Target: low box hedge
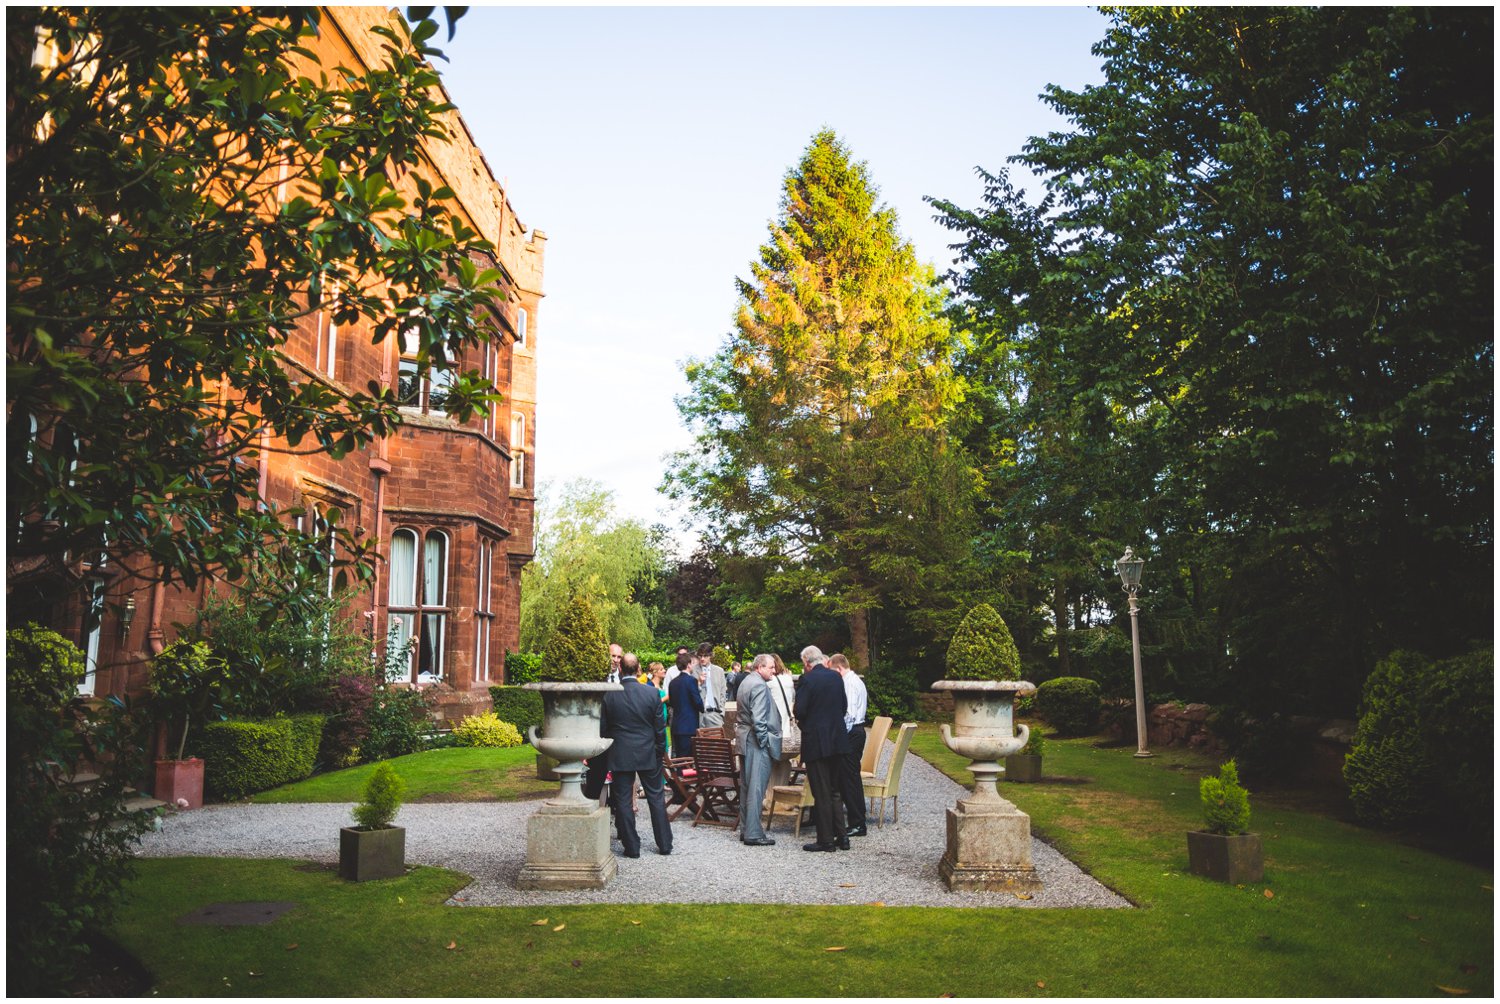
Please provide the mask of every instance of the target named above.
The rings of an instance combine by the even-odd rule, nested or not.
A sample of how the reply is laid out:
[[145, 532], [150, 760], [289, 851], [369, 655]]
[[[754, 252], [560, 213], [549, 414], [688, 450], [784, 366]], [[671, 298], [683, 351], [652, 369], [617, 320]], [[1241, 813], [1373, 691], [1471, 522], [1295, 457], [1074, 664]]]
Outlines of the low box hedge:
[[211, 797], [220, 800], [231, 800], [311, 776], [322, 736], [324, 715], [307, 714], [258, 720], [232, 719], [207, 725], [198, 737], [195, 752], [205, 760], [205, 786]]

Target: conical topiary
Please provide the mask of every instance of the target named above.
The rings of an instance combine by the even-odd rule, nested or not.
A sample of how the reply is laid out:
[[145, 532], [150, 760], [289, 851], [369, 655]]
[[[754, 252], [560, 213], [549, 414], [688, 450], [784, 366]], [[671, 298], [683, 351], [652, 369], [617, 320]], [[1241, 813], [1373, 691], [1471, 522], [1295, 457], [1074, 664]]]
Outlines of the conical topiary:
[[540, 675], [541, 680], [559, 682], [598, 682], [604, 679], [609, 663], [608, 641], [590, 604], [582, 596], [574, 596], [563, 612], [553, 633], [546, 643]]
[[1000, 615], [988, 603], [980, 603], [970, 610], [954, 633], [946, 658], [946, 678], [952, 680], [1017, 680], [1020, 674], [1019, 654], [1010, 632]]

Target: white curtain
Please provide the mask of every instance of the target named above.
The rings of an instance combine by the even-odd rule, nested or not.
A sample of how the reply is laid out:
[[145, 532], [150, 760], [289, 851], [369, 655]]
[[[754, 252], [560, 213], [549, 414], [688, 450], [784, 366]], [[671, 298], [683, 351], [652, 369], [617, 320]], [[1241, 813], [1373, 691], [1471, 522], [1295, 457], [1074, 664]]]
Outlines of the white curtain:
[[395, 607], [408, 607], [416, 605], [415, 577], [416, 534], [409, 530], [398, 530], [392, 538], [390, 561], [389, 605]]

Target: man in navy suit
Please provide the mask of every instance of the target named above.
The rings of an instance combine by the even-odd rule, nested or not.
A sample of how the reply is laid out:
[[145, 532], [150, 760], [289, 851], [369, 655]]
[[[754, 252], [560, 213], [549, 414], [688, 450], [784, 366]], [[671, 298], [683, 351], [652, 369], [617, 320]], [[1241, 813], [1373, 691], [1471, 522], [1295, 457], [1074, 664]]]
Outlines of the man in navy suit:
[[845, 718], [847, 702], [843, 678], [828, 666], [821, 649], [809, 645], [801, 654], [805, 670], [797, 684], [793, 711], [802, 731], [802, 755], [814, 800], [813, 812], [818, 841], [804, 845], [804, 851], [849, 850], [850, 844], [845, 831], [839, 784], [843, 761], [849, 749]]
[[666, 749], [665, 729], [660, 712], [659, 694], [654, 687], [638, 683], [639, 659], [634, 653], [625, 653], [622, 660], [621, 689], [604, 694], [600, 734], [614, 740], [607, 753], [611, 779], [610, 801], [625, 858], [640, 857], [640, 841], [631, 804], [633, 791], [638, 777], [648, 805], [655, 842], [659, 853], [671, 854], [672, 836], [665, 803], [661, 761]]
[[668, 689], [668, 702], [671, 714], [672, 751], [674, 756], [691, 756], [693, 751], [692, 741], [699, 727], [699, 718], [704, 706], [699, 686], [692, 670], [693, 657], [682, 649], [677, 656], [677, 667], [680, 672], [670, 683]]

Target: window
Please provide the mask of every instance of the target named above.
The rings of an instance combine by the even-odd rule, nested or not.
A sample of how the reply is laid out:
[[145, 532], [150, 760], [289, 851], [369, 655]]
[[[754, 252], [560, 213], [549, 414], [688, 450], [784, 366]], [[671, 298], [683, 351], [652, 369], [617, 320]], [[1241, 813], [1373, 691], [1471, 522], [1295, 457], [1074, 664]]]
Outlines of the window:
[[418, 361], [419, 337], [416, 331], [406, 331], [401, 336], [401, 356], [399, 361], [397, 395], [401, 406], [425, 412], [443, 411], [448, 390], [456, 379], [455, 370], [430, 367], [426, 379], [420, 375]]
[[517, 312], [516, 330], [517, 332], [516, 345], [523, 348], [527, 342], [528, 313], [525, 308], [519, 308]]
[[105, 581], [101, 578], [90, 578], [88, 606], [85, 611], [83, 625], [85, 641], [86, 671], [77, 688], [78, 696], [91, 696], [95, 695], [104, 599]]
[[449, 611], [447, 604], [448, 537], [439, 530], [429, 530], [421, 540], [421, 555], [418, 561], [418, 533], [412, 529], [404, 528], [396, 531], [392, 538], [390, 560], [388, 643], [399, 648], [410, 647], [406, 662], [406, 680], [423, 683], [434, 682], [443, 679], [446, 630]]
[[[493, 341], [486, 341], [484, 349], [484, 366], [483, 375], [493, 386], [495, 382], [498, 356], [498, 349]], [[496, 433], [498, 404], [493, 402], [485, 406], [482, 428], [484, 435], [493, 439]]]
[[511, 487], [516, 488], [524, 488], [526, 484], [526, 456], [525, 441], [526, 423], [524, 414], [514, 414], [512, 418], [511, 441], [512, 462]]
[[337, 280], [330, 280], [327, 299], [317, 315], [323, 328], [317, 348], [319, 370], [331, 378], [335, 377], [337, 352], [338, 326], [335, 316], [338, 308], [340, 285]]
[[492, 608], [493, 578], [493, 561], [494, 541], [479, 538], [478, 577], [475, 609], [476, 631], [476, 646], [474, 664], [474, 682], [486, 682], [490, 680], [490, 646], [495, 615]]

